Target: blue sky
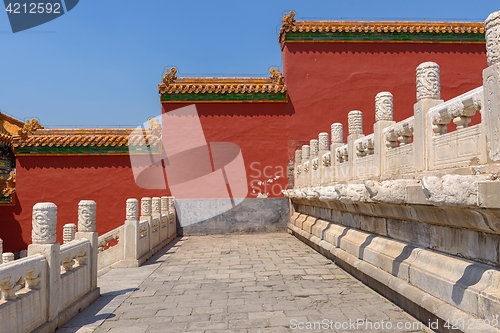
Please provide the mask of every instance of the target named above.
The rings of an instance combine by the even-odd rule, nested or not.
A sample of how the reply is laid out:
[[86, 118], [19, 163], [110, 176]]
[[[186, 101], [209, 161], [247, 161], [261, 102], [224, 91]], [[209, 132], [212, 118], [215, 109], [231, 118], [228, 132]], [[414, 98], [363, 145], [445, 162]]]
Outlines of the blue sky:
[[0, 111], [23, 120], [35, 117], [48, 127], [107, 127], [111, 126], [134, 127], [161, 112], [157, 88], [165, 69], [174, 66], [178, 68], [178, 76], [268, 76], [269, 67], [281, 67], [281, 53], [277, 38], [283, 14], [295, 9], [297, 20], [406, 20], [483, 21], [492, 12], [500, 9], [499, 0], [411, 1], [333, 1], [292, 1], [276, 0], [228, 1], [222, 0], [202, 1], [138, 0], [82, 0], [72, 11], [50, 22], [23, 32], [12, 34], [6, 12], [0, 11]]

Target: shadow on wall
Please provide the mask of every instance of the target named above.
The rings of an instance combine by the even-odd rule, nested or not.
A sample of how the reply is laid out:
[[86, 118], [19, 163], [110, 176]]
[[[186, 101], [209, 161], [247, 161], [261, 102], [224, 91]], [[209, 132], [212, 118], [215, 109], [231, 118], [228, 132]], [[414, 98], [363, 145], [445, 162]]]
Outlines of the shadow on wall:
[[[0, 237], [3, 241], [3, 252], [18, 252], [23, 249], [27, 249], [28, 244], [25, 243], [21, 234], [22, 230], [20, 225], [18, 221], [16, 220], [16, 216], [20, 214], [22, 210], [20, 201], [18, 199], [17, 195], [15, 194], [14, 202], [14, 206], [0, 206]], [[23, 244], [23, 247], [21, 248], [16, 247], [16, 244]], [[31, 232], [31, 229], [27, 230], [24, 232]], [[29, 235], [28, 239], [31, 239], [31, 235]]]

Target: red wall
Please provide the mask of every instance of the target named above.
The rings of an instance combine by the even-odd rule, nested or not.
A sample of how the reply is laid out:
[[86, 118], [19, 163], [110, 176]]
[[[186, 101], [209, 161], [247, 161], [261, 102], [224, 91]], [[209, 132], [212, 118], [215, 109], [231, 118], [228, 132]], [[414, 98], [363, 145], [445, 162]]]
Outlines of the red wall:
[[364, 134], [373, 133], [375, 95], [382, 91], [390, 91], [394, 97], [394, 120], [399, 121], [413, 115], [413, 105], [416, 100], [415, 68], [422, 62], [433, 61], [440, 65], [441, 75], [441, 98], [446, 100], [482, 85], [482, 70], [487, 67], [485, 49], [485, 45], [460, 44], [374, 43], [286, 43], [283, 52], [283, 68], [290, 99], [295, 111], [288, 124], [288, 135], [290, 139], [304, 140], [317, 139], [318, 133], [323, 131], [330, 132], [330, 125], [335, 122], [344, 123], [344, 134], [347, 138], [347, 113], [352, 110], [363, 111]]
[[136, 186], [130, 165], [130, 160], [128, 156], [18, 156], [16, 170], [17, 175], [16, 192], [16, 205], [12, 207], [0, 207], [1, 217], [0, 237], [4, 242], [4, 251], [16, 252], [27, 248], [31, 241], [31, 215], [32, 207], [38, 202], [54, 202], [58, 207], [57, 240], [62, 243], [62, 233], [63, 225], [67, 223], [77, 223], [78, 201], [83, 200], [94, 200], [97, 204], [97, 230], [101, 235], [123, 224], [125, 220], [125, 203], [127, 198], [136, 198], [169, 195], [168, 191], [145, 190]]
[[[482, 85], [482, 71], [486, 66], [485, 45], [438, 44], [316, 43], [291, 43], [285, 45], [283, 52], [283, 64], [286, 84], [289, 92], [289, 103], [196, 103], [207, 142], [230, 142], [238, 144], [242, 150], [249, 182], [249, 197], [255, 197], [251, 190], [269, 192], [270, 197], [281, 197], [280, 191], [287, 186], [287, 162], [293, 158], [294, 150], [323, 131], [330, 132], [330, 125], [335, 122], [342, 122], [347, 136], [347, 112], [358, 109], [364, 112], [364, 134], [372, 133], [374, 120], [374, 96], [381, 91], [390, 91], [394, 96], [395, 120], [399, 121], [412, 115], [415, 101], [415, 69], [421, 62], [434, 61], [441, 65], [441, 81], [442, 99], [448, 99]], [[12, 207], [0, 207], [1, 218], [0, 236], [4, 241], [4, 250], [15, 252], [26, 248], [31, 239], [31, 209], [35, 203], [45, 201], [53, 202], [59, 207], [58, 218], [58, 240], [62, 242], [62, 226], [66, 223], [77, 223], [77, 203], [84, 198], [97, 201], [97, 228], [100, 235], [122, 224], [125, 219], [125, 200], [130, 197], [156, 196], [169, 195], [168, 191], [141, 190], [135, 183], [128, 156], [86, 156], [64, 157], [20, 156], [17, 161], [16, 205]], [[188, 104], [162, 104], [162, 112], [168, 112]], [[263, 181], [279, 175], [283, 178], [271, 184], [257, 185], [257, 181]]]
[[[294, 156], [288, 156], [286, 147], [288, 143], [286, 124], [288, 119], [294, 114], [292, 103], [198, 103], [196, 106], [207, 142], [229, 142], [237, 144], [241, 149], [246, 168], [247, 177], [249, 184], [249, 198], [255, 198], [259, 192], [269, 193], [269, 197], [282, 197], [281, 190], [285, 189], [288, 183], [287, 174], [288, 159]], [[164, 113], [189, 105], [187, 104], [162, 104]], [[281, 176], [278, 180], [258, 186], [257, 181], [264, 181], [277, 176]]]

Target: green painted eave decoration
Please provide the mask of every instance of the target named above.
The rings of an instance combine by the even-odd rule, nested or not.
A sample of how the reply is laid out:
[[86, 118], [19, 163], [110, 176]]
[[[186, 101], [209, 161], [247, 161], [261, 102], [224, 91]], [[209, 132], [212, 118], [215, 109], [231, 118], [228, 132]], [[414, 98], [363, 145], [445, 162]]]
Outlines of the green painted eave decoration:
[[279, 93], [174, 93], [170, 94], [166, 93], [161, 95], [161, 102], [287, 102], [287, 92], [281, 92]]
[[484, 33], [426, 33], [399, 33], [395, 32], [393, 33], [385, 32], [381, 33], [345, 32], [287, 32], [285, 36], [285, 41], [293, 42], [296, 41], [305, 41], [318, 42], [325, 41], [354, 42], [358, 41], [363, 42], [439, 42], [443, 43], [450, 42], [479, 43], [485, 43], [485, 37]]

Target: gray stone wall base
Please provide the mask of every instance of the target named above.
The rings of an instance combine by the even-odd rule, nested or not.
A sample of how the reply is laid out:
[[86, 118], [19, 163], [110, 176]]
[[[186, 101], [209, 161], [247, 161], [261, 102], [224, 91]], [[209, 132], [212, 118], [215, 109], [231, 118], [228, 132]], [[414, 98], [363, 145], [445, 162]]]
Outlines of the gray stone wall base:
[[[468, 327], [467, 323], [478, 323], [478, 317], [491, 319], [499, 313], [500, 300], [495, 296], [499, 294], [499, 287], [488, 285], [499, 272], [494, 267], [470, 262], [466, 260], [441, 254], [381, 236], [295, 212], [287, 226], [290, 233], [323, 255], [331, 259], [340, 267], [411, 314], [426, 325], [437, 322], [439, 327], [434, 331], [455, 333], [500, 332], [498, 327], [475, 325]], [[452, 329], [444, 326], [447, 321], [451, 323], [455, 319], [464, 320], [465, 324], [463, 329]], [[463, 274], [461, 279], [454, 278], [458, 274]], [[469, 269], [464, 271], [462, 264]], [[476, 277], [479, 281], [472, 281]]]
[[236, 233], [255, 233], [278, 232], [285, 232], [289, 217], [290, 208], [288, 199], [284, 198], [252, 198], [250, 199], [244, 199], [242, 202], [231, 209], [221, 214], [193, 224], [182, 226], [179, 220], [182, 220], [182, 214], [187, 214], [195, 216], [202, 216], [205, 207], [220, 205], [221, 199], [204, 199], [183, 201], [183, 212], [178, 211], [177, 232], [178, 235], [202, 235]]

